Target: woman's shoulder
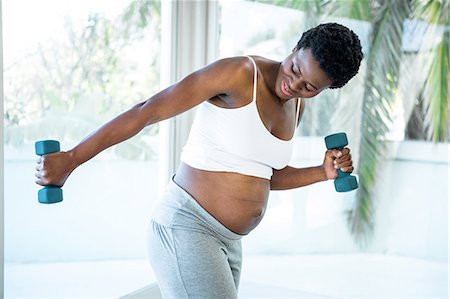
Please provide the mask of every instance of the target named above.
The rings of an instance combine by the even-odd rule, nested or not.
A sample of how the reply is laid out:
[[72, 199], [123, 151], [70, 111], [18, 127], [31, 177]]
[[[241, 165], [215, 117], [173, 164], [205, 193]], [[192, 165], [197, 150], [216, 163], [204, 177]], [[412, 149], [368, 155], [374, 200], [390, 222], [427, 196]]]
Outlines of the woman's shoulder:
[[216, 60], [219, 62], [227, 64], [233, 64], [239, 66], [253, 67], [252, 59], [256, 63], [259, 68], [259, 65], [263, 66], [276, 64], [280, 63], [278, 62], [262, 56], [256, 55], [243, 55], [241, 56], [240, 56], [227, 57]]
[[266, 57], [254, 55], [250, 55], [256, 63], [257, 66], [259, 70], [263, 73], [267, 70], [271, 71], [270, 70], [275, 66], [279, 65], [280, 63], [281, 62], [270, 59]]
[[221, 58], [217, 60], [213, 63], [220, 67], [229, 69], [232, 71], [239, 71], [239, 70], [243, 71], [252, 69], [253, 71], [253, 64], [250, 58], [250, 56], [232, 56], [234, 57], [229, 57]]
[[250, 78], [250, 79], [254, 78], [251, 76], [254, 72], [254, 66], [251, 59], [247, 56], [235, 56], [229, 57], [221, 58], [213, 62], [206, 66], [203, 70], [211, 73], [215, 73], [220, 74], [219, 76], [230, 84], [235, 84], [240, 81], [247, 81], [244, 79]]
[[221, 58], [212, 63], [216, 66], [226, 71], [232, 72], [233, 76], [246, 76], [250, 73], [254, 73], [254, 66], [253, 61], [255, 62], [256, 66], [258, 72], [264, 74], [268, 69], [269, 71], [276, 65], [280, 63], [262, 56], [254, 55], [246, 55], [244, 56], [237, 56]]

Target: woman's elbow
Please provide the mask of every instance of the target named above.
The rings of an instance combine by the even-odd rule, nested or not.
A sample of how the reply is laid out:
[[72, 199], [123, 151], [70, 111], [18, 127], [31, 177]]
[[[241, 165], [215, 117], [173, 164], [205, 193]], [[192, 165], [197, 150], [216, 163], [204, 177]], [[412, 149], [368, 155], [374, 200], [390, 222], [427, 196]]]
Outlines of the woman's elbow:
[[160, 121], [161, 119], [158, 112], [157, 107], [151, 103], [150, 99], [149, 99], [134, 106], [133, 109], [137, 110], [137, 115], [144, 127], [147, 126], [154, 124]]

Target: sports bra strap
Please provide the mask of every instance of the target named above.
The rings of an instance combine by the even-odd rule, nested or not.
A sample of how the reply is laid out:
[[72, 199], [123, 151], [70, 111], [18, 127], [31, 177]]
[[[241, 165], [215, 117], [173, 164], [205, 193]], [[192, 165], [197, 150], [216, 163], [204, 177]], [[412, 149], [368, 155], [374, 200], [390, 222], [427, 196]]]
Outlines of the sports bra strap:
[[297, 110], [295, 122], [295, 127], [299, 126], [298, 125], [299, 119], [300, 110], [301, 106], [302, 98], [297, 98]]
[[[257, 68], [256, 64], [254, 60], [251, 56], [247, 56], [252, 62], [254, 66], [254, 78], [253, 95], [252, 102], [256, 100], [257, 82]], [[295, 127], [297, 127], [298, 123], [299, 116], [300, 112], [300, 108], [302, 99], [301, 98], [297, 98], [297, 108], [295, 122]]]
[[249, 56], [247, 56], [252, 62], [254, 66], [254, 80], [253, 93], [252, 102], [256, 100], [257, 83], [257, 67], [255, 62], [253, 58]]

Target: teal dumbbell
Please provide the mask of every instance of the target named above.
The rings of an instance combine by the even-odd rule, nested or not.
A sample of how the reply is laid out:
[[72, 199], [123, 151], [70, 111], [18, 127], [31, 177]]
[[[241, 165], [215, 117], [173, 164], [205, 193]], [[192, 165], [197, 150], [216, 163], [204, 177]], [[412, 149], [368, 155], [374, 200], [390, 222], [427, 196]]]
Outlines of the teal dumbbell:
[[[62, 189], [58, 186], [48, 185], [38, 191], [38, 202], [45, 204], [50, 204], [60, 202], [64, 199], [63, 198]], [[58, 141], [54, 140], [43, 140], [35, 143], [35, 148], [36, 154], [40, 156], [52, 153], [59, 152], [60, 150], [60, 145]]]
[[[337, 192], [347, 192], [358, 188], [357, 180], [355, 176], [350, 175], [350, 173], [344, 172], [337, 168], [338, 177], [334, 181], [335, 188]], [[336, 133], [325, 137], [325, 143], [328, 150], [334, 149], [341, 150], [345, 147], [348, 143], [347, 137], [345, 133]]]

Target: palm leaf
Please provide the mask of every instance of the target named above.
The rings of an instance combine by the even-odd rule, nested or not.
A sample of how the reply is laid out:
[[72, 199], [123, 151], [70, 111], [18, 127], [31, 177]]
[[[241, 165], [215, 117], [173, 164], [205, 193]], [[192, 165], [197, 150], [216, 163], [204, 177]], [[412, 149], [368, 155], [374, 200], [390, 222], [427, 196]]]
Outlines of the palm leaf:
[[306, 18], [304, 22], [308, 28], [313, 27], [319, 23], [320, 19], [330, 14], [334, 11], [336, 3], [332, 1], [328, 0], [252, 0], [252, 1], [284, 7], [290, 8], [302, 11], [307, 13]]
[[448, 140], [448, 109], [449, 69], [449, 31], [445, 32], [442, 40], [434, 51], [433, 59], [424, 88], [426, 93], [425, 102], [427, 106], [427, 112], [425, 120], [425, 125], [428, 129], [427, 135], [427, 139], [436, 142]]
[[407, 1], [374, 1], [374, 5], [379, 6], [374, 11], [369, 55], [367, 61], [367, 70], [365, 83], [361, 125], [361, 131], [359, 169], [360, 186], [357, 192], [355, 204], [349, 214], [348, 221], [352, 233], [359, 245], [366, 245], [373, 234], [375, 211], [374, 192], [379, 175], [381, 160], [386, 155], [387, 149], [386, 137], [393, 123], [394, 99], [399, 79], [399, 73], [402, 54], [401, 50], [403, 30], [403, 21], [411, 15], [411, 9]]
[[424, 125], [427, 129], [427, 140], [432, 140], [436, 142], [448, 140], [449, 136], [448, 124], [449, 102], [448, 104], [449, 91], [449, 58], [450, 60], [449, 45], [450, 41], [449, 34], [449, 20], [450, 2], [447, 0], [430, 0], [423, 4], [420, 1], [416, 4], [416, 15], [425, 21], [436, 31], [439, 25], [444, 25], [442, 39], [433, 51], [432, 63], [428, 72], [427, 78], [423, 86], [424, 100], [426, 113], [424, 121]]
[[371, 1], [367, 0], [350, 0], [346, 1], [334, 1], [333, 4], [334, 8], [333, 9], [333, 16], [349, 18], [358, 20], [369, 21], [373, 20], [373, 13], [370, 5]]

